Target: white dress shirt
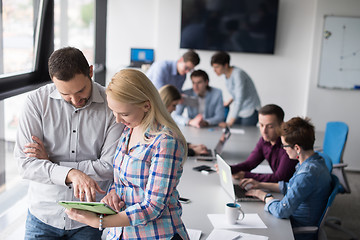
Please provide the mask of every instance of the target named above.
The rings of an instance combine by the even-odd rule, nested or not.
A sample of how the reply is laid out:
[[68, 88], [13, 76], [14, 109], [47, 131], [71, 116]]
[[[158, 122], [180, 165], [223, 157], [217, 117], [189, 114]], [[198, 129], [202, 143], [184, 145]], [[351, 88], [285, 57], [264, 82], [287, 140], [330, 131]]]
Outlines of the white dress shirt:
[[[106, 191], [108, 186], [113, 180], [113, 169], [112, 162], [117, 143], [123, 129], [123, 124], [116, 124], [115, 119], [111, 111], [107, 106], [106, 96], [104, 88], [96, 83], [92, 83], [92, 94], [87, 104], [83, 107], [78, 109], [63, 99], [54, 84], [49, 84], [29, 93], [24, 108], [21, 113], [14, 152], [15, 159], [17, 160], [20, 173], [23, 178], [30, 180], [28, 196], [29, 209], [32, 214], [45, 223], [57, 228], [69, 230], [78, 228], [85, 225], [68, 218], [63, 207], [56, 203], [61, 200], [80, 200], [74, 197], [72, 185], [66, 185], [65, 180], [68, 173], [72, 168], [80, 170], [98, 182], [99, 186]], [[35, 136], [42, 140], [50, 160], [44, 160], [26, 156], [23, 150], [26, 143], [32, 142], [31, 136]], [[104, 196], [97, 193], [96, 200], [98, 201]]]

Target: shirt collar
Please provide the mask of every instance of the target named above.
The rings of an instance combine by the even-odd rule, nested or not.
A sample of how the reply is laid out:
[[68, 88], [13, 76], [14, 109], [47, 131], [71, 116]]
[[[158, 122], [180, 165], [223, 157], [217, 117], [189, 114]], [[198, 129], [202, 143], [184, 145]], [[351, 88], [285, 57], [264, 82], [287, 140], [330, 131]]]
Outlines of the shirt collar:
[[278, 146], [282, 147], [281, 137], [278, 137], [276, 141], [275, 145]]

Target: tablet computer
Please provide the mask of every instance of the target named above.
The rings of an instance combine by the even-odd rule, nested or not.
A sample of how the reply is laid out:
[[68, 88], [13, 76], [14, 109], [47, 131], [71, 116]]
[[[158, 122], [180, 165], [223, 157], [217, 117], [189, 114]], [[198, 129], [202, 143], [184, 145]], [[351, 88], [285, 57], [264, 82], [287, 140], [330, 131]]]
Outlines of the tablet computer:
[[91, 202], [73, 201], [59, 201], [58, 204], [68, 209], [74, 208], [75, 209], [85, 210], [101, 214], [107, 214], [109, 215], [118, 213], [115, 210], [106, 204], [101, 202]]

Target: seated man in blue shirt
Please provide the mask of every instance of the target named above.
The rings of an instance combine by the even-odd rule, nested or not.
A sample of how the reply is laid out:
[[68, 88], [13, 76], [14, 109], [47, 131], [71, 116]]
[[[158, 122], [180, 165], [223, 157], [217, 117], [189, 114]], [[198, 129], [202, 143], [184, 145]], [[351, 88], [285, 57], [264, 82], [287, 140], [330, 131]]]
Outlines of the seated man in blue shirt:
[[[224, 110], [222, 93], [220, 89], [214, 88], [209, 86], [209, 79], [208, 75], [205, 71], [201, 70], [195, 70], [191, 75], [191, 80], [193, 84], [193, 88], [184, 91], [184, 95], [191, 97], [197, 98], [198, 102], [198, 106], [194, 106], [186, 105], [183, 103], [178, 105], [175, 112], [172, 115], [177, 124], [184, 125], [188, 125], [193, 126], [198, 128], [207, 126], [212, 125], [216, 125], [222, 121], [224, 116]], [[182, 116], [183, 112], [186, 107], [188, 113], [188, 117]]]
[[173, 85], [177, 88], [179, 92], [182, 92], [182, 88], [184, 83], [186, 79], [186, 74], [194, 69], [196, 65], [198, 65], [200, 61], [198, 54], [194, 50], [190, 50], [183, 54], [181, 58], [176, 61], [167, 61], [169, 60], [161, 61], [157, 61], [153, 63], [149, 69], [146, 74], [149, 79], [150, 79], [157, 89], [159, 89], [163, 86], [169, 84]]

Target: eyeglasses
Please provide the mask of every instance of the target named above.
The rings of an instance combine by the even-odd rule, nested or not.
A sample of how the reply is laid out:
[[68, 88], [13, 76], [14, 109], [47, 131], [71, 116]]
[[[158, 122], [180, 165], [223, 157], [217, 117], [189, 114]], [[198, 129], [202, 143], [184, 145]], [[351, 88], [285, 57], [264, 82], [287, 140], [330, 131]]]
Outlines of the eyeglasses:
[[195, 69], [192, 67], [190, 67], [186, 65], [185, 66], [184, 70], [188, 72], [191, 72]]
[[283, 145], [282, 143], [281, 147], [284, 148], [290, 147], [291, 148], [294, 146], [292, 145]]

